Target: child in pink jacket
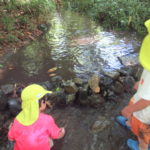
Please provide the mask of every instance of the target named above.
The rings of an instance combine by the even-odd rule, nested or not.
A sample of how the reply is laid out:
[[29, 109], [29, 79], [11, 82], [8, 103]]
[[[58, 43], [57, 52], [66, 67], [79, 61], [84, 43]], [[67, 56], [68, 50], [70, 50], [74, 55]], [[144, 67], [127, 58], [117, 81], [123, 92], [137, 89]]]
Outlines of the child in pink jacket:
[[46, 101], [44, 96], [49, 93], [51, 93], [52, 92], [46, 90], [41, 86], [36, 84], [32, 84], [28, 86], [22, 91], [21, 97], [22, 99], [22, 110], [17, 116], [14, 120], [14, 121], [11, 125], [8, 134], [8, 139], [15, 142], [14, 146], [14, 150], [50, 150], [51, 145], [49, 144], [52, 143], [52, 139], [58, 139], [62, 138], [65, 134], [65, 130], [64, 127], [60, 128], [57, 126], [52, 116], [42, 113], [46, 108]]

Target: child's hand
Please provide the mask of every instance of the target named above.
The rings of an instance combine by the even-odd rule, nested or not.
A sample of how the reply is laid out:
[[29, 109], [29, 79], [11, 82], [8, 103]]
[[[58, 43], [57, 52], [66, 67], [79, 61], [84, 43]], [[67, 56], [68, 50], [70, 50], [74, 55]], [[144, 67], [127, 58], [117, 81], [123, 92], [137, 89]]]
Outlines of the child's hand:
[[66, 128], [62, 127], [60, 132], [63, 134], [65, 134], [65, 129]]
[[66, 128], [62, 127], [61, 126], [59, 134], [58, 139], [63, 138], [65, 134], [65, 129]]

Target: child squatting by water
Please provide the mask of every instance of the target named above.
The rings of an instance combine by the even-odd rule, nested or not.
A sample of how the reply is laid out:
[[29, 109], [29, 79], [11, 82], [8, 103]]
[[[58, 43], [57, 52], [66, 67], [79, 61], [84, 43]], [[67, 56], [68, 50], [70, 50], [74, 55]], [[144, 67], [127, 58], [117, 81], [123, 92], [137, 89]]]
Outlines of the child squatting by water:
[[24, 88], [21, 94], [22, 104], [22, 110], [16, 117], [10, 127], [8, 134], [8, 139], [15, 142], [14, 146], [14, 150], [50, 150], [50, 149], [53, 145], [53, 139], [59, 139], [65, 136], [65, 128], [63, 127], [59, 128], [56, 124], [53, 117], [50, 115], [43, 113], [46, 108], [46, 100], [45, 98], [46, 94], [49, 94], [53, 92], [45, 90], [42, 86], [41, 86], [37, 84], [32, 84]]
[[138, 140], [138, 141], [132, 139], [128, 139], [127, 142], [128, 147], [132, 150], [150, 150], [149, 143], [150, 145], [150, 19], [145, 22], [145, 26], [147, 27], [148, 33], [146, 37], [144, 39], [141, 47], [140, 54], [140, 62], [143, 68], [144, 69], [139, 82], [137, 89], [137, 91], [131, 99], [128, 105], [129, 106], [124, 107], [122, 111], [122, 115], [124, 116], [117, 116], [116, 121], [133, 132], [136, 136]]

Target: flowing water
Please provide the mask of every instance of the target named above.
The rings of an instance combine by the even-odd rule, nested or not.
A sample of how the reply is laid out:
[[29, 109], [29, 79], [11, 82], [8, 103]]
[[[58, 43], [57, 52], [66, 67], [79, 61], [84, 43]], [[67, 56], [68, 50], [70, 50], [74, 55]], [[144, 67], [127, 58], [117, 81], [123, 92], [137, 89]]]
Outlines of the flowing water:
[[[53, 75], [60, 75], [64, 79], [70, 79], [75, 77], [79, 77], [85, 80], [89, 79], [89, 76], [95, 73], [99, 75], [104, 71], [110, 71], [120, 69], [122, 66], [118, 58], [135, 52], [139, 46], [138, 40], [134, 34], [106, 31], [99, 25], [87, 17], [80, 14], [67, 11], [61, 13], [55, 12], [49, 21], [51, 25], [48, 32], [39, 39], [34, 41], [30, 44], [22, 49], [12, 56], [7, 58], [4, 62], [6, 66], [11, 64], [12, 69], [7, 70], [4, 75], [3, 80], [1, 80], [1, 84], [12, 83], [17, 83], [15, 82], [23, 83], [40, 82], [50, 80]], [[126, 103], [130, 96], [123, 99], [122, 104], [107, 103], [98, 109], [73, 107], [69, 107], [57, 109], [51, 112], [60, 126], [66, 125], [67, 134], [63, 140], [59, 140], [55, 142], [54, 150], [127, 150], [126, 141], [130, 133], [115, 123], [114, 118]], [[97, 120], [99, 116], [107, 116], [111, 123], [111, 124], [108, 128], [101, 132], [93, 133], [91, 129], [93, 123]], [[55, 67], [55, 72], [47, 71], [50, 69]]]
[[[33, 42], [24, 48], [20, 50], [6, 61], [5, 60], [5, 65], [11, 66], [9, 70], [6, 71], [4, 75], [3, 80], [1, 80], [1, 84], [13, 82], [21, 82], [25, 83], [45, 81], [51, 79], [51, 76], [58, 75], [62, 76], [64, 80], [65, 79], [70, 79], [75, 77], [79, 77], [86, 80], [91, 75], [95, 73], [100, 74], [104, 71], [110, 71], [118, 69], [122, 66], [118, 58], [131, 53], [138, 49], [139, 43], [135, 35], [116, 32], [105, 31], [102, 27], [91, 20], [87, 17], [77, 13], [66, 11], [67, 12], [60, 13], [56, 12], [50, 17], [49, 21], [51, 25], [48, 32], [38, 40], [33, 41]], [[55, 67], [57, 68], [55, 72], [51, 73], [51, 74], [47, 72], [49, 69]]]

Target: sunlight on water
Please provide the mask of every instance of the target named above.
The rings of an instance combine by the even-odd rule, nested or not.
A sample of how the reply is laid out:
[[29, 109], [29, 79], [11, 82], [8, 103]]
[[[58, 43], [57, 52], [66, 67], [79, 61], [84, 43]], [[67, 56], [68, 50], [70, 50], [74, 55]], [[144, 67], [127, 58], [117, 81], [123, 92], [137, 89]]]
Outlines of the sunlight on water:
[[80, 77], [84, 79], [88, 79], [90, 75], [95, 73], [100, 74], [104, 71], [110, 71], [118, 69], [122, 66], [118, 58], [123, 56], [134, 52], [134, 49], [138, 49], [139, 43], [135, 35], [111, 32], [106, 31], [99, 25], [85, 16], [81, 16], [81, 14], [75, 13], [68, 11], [59, 13], [57, 12], [53, 14], [49, 20], [50, 26], [49, 30], [41, 39], [34, 41], [23, 49], [18, 52], [11, 60], [11, 64], [15, 65], [15, 70], [9, 71], [5, 77], [4, 81], [21, 81], [25, 82], [31, 81], [33, 82], [49, 80], [49, 75], [47, 74], [47, 70], [54, 67], [58, 67], [56, 74], [61, 76], [65, 79], [70, 79], [74, 77]]
[[[51, 48], [51, 55], [53, 60], [59, 63], [60, 61], [65, 63], [65, 65], [69, 67], [62, 66], [63, 68], [72, 70], [78, 77], [84, 77], [94, 73], [100, 74], [103, 71], [109, 71], [118, 69], [123, 66], [117, 58], [134, 52], [134, 47], [133, 49], [132, 43], [135, 39], [131, 36], [130, 38], [122, 36], [122, 37], [118, 36], [116, 33], [108, 32], [103, 31], [102, 28], [95, 23], [84, 16], [80, 16], [79, 14], [74, 14], [69, 12], [65, 12], [64, 15], [59, 15], [57, 12], [51, 21], [52, 25], [48, 34], [47, 35], [47, 39], [49, 43], [52, 47]], [[72, 65], [67, 65], [67, 62]], [[138, 42], [137, 44], [136, 46], [138, 46]]]

